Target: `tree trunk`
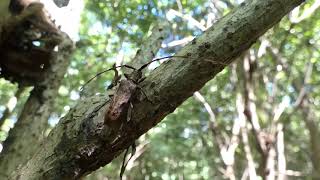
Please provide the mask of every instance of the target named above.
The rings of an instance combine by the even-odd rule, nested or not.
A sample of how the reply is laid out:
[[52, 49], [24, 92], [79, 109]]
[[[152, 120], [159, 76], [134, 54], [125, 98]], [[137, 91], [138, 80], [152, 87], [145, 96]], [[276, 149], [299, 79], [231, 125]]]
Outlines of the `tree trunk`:
[[3, 151], [0, 155], [0, 179], [7, 179], [10, 174], [21, 164], [24, 164], [40, 146], [40, 142], [44, 139], [45, 135], [44, 134], [47, 126], [47, 122], [52, 110], [54, 101], [58, 93], [59, 88], [70, 61], [70, 56], [72, 49], [72, 41], [65, 35], [65, 41], [58, 47], [61, 49], [65, 49], [51, 59], [51, 67], [44, 73], [45, 80], [35, 85], [22, 111], [14, 128], [10, 130], [8, 137], [3, 144]]
[[[14, 1], [20, 6], [18, 11], [11, 15], [12, 7], [10, 6], [13, 1], [5, 0], [0, 2], [1, 17], [0, 26], [2, 30], [0, 33], [0, 43], [1, 75], [2, 76], [19, 83], [20, 88], [32, 84], [34, 87], [21, 113], [15, 126], [9, 133], [8, 137], [3, 144], [3, 150], [0, 156], [0, 179], [7, 179], [11, 173], [15, 171], [19, 165], [24, 164], [36, 151], [44, 137], [44, 132], [46, 129], [48, 119], [52, 110], [54, 101], [61, 83], [70, 61], [70, 55], [73, 49], [73, 43], [66, 34], [62, 33], [47, 16], [44, 8], [42, 4], [36, 0], [28, 1]], [[35, 37], [41, 43], [41, 46], [33, 46], [32, 43], [24, 43], [34, 41]], [[41, 36], [36, 37], [27, 34], [34, 31], [40, 32]], [[45, 35], [50, 33], [50, 38]], [[57, 51], [53, 50], [56, 46]], [[30, 25], [29, 29], [26, 24]]]

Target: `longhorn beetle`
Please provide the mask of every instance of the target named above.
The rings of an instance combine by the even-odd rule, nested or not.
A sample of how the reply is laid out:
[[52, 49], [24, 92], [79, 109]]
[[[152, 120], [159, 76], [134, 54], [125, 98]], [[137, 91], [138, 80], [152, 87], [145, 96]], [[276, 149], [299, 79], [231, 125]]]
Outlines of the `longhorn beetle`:
[[[126, 119], [126, 122], [130, 122], [133, 108], [131, 101], [139, 88], [146, 98], [152, 103], [148, 98], [144, 92], [139, 85], [145, 78], [143, 76], [142, 70], [153, 62], [158, 61], [164, 59], [176, 57], [186, 58], [186, 56], [167, 56], [165, 57], [157, 58], [143, 65], [138, 69], [128, 65], [113, 66], [112, 68], [100, 72], [90, 79], [83, 85], [82, 89], [83, 91], [84, 87], [94, 79], [102, 74], [112, 70], [116, 72], [112, 82], [108, 87], [108, 89], [115, 87], [119, 82], [119, 85], [116, 90], [112, 97], [111, 102], [108, 109], [105, 114], [104, 120], [104, 124], [115, 127], [120, 128], [123, 122], [119, 121], [121, 119]], [[121, 180], [127, 164], [135, 153], [135, 142], [125, 151], [123, 162], [120, 173], [120, 178]], [[123, 74], [127, 78], [120, 80], [117, 69], [120, 67], [124, 67], [134, 70], [129, 74]], [[131, 156], [125, 164], [125, 158], [127, 154], [130, 147], [132, 147], [132, 151]]]
[[[167, 56], [153, 59], [152, 61], [148, 62], [140, 67], [141, 68], [137, 69], [129, 65], [123, 65], [115, 66], [115, 64], [114, 63], [113, 67], [106, 70], [102, 71], [98, 73], [87, 81], [81, 88], [80, 91], [84, 90], [85, 86], [89, 84], [91, 81], [105, 73], [112, 70], [115, 71], [115, 79], [114, 77], [113, 81], [117, 81], [115, 82], [118, 83], [120, 79], [118, 73], [117, 68], [121, 68], [123, 67], [134, 70], [131, 74], [125, 74], [125, 76], [126, 78], [131, 77], [130, 79], [138, 83], [142, 81], [144, 79], [140, 80], [142, 77], [142, 70], [152, 63], [158, 61], [165, 59], [177, 57], [183, 58], [187, 58], [187, 56], [177, 56], [171, 55], [173, 56]], [[110, 87], [109, 85], [108, 89], [110, 89], [114, 86]]]
[[[112, 70], [115, 71], [115, 75], [112, 82], [108, 87], [108, 89], [110, 89], [114, 87], [119, 83], [119, 85], [116, 90], [116, 91], [113, 95], [109, 108], [105, 115], [105, 124], [108, 124], [108, 121], [115, 121], [119, 119], [120, 115], [125, 114], [127, 114], [123, 112], [127, 112], [130, 101], [134, 93], [135, 94], [137, 90], [137, 89], [141, 89], [141, 92], [146, 96], [145, 92], [143, 91], [139, 85], [145, 78], [143, 76], [142, 70], [152, 63], [153, 62], [169, 58], [177, 57], [186, 58], [186, 56], [167, 56], [165, 57], [157, 58], [143, 65], [138, 69], [128, 65], [113, 66], [112, 68], [100, 72], [90, 79], [82, 86], [81, 90], [83, 90], [85, 86], [89, 83], [94, 79], [102, 74]], [[127, 78], [121, 80], [118, 72], [116, 69], [120, 67], [125, 67], [133, 70], [132, 73], [123, 75]], [[127, 121], [131, 120], [128, 116]]]

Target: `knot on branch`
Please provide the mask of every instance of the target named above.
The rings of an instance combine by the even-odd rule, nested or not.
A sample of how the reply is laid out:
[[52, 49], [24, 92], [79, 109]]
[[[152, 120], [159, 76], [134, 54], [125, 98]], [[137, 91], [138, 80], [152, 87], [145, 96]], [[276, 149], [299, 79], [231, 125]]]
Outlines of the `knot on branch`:
[[0, 77], [4, 77], [12, 82], [17, 82], [24, 85], [34, 85], [35, 83], [43, 80], [43, 73], [50, 65], [50, 61], [55, 53], [56, 47], [61, 41], [63, 36], [59, 29], [50, 18], [47, 12], [44, 8], [42, 3], [35, 2], [30, 4], [26, 4], [18, 14], [12, 15], [2, 24], [0, 24], [2, 30], [0, 36]]

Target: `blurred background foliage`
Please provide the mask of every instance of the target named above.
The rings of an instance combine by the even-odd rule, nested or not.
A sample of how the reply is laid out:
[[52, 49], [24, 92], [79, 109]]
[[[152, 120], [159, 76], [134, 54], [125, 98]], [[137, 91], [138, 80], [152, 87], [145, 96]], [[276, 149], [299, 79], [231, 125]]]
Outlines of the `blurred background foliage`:
[[[228, 166], [222, 156], [222, 149], [217, 142], [221, 139], [226, 148], [231, 145], [230, 139], [234, 134], [233, 129], [235, 122], [239, 120], [237, 97], [245, 99], [248, 89], [248, 74], [254, 99], [255, 109], [262, 132], [271, 132], [278, 110], [282, 110], [276, 123], [283, 125], [286, 169], [291, 179], [308, 179], [316, 172], [312, 144], [320, 142], [312, 141], [312, 137], [319, 136], [320, 98], [320, 63], [319, 59], [320, 53], [320, 11], [313, 11], [308, 16], [304, 16], [315, 4], [320, 4], [318, 0], [310, 0], [304, 5], [296, 9], [262, 37], [239, 59], [221, 72], [194, 96], [190, 98], [173, 113], [139, 140], [137, 150], [137, 156], [127, 169], [125, 175], [127, 179], [222, 179], [226, 178], [233, 179], [225, 172]], [[49, 120], [50, 128], [54, 126], [63, 115], [76, 103], [80, 96], [79, 89], [85, 82], [97, 73], [111, 67], [114, 62], [128, 63], [141, 44], [149, 34], [152, 27], [163, 21], [169, 21], [167, 29], [170, 33], [164, 40], [162, 48], [157, 55], [159, 57], [175, 53], [186, 43], [199, 35], [221, 17], [236, 8], [243, 1], [237, 0], [158, 0], [86, 0], [79, 32], [79, 40], [76, 44], [77, 49], [59, 92], [59, 97], [56, 98], [55, 109]], [[9, 130], [15, 122], [31, 88], [25, 88], [19, 97], [14, 98], [19, 88], [15, 85], [0, 78], [0, 117], [4, 115], [5, 109], [10, 109], [9, 116], [1, 120], [0, 142], [5, 139]], [[236, 151], [228, 158], [235, 158], [232, 166], [234, 175], [239, 179], [244, 176], [248, 165], [247, 153], [242, 137], [238, 134]], [[86, 177], [88, 179], [117, 179], [122, 161], [122, 157], [114, 161], [109, 165]], [[248, 131], [250, 153], [253, 159], [257, 173], [261, 176], [262, 156], [258, 149], [252, 125], [247, 122], [245, 126]], [[93, 81], [86, 91], [93, 93], [103, 93], [112, 80], [113, 73], [109, 72]], [[245, 69], [246, 57], [251, 59], [249, 71]], [[313, 131], [308, 124], [309, 120], [314, 122]], [[211, 109], [215, 119], [208, 112], [208, 105]], [[303, 98], [301, 102], [297, 104], [299, 98]], [[203, 99], [199, 101], [199, 94]]]

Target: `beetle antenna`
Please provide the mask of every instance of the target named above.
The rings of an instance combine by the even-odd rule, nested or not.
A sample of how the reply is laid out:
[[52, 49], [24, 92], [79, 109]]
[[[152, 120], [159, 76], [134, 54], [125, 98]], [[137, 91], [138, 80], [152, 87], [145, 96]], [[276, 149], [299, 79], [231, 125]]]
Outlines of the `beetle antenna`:
[[187, 56], [181, 56], [169, 55], [171, 56], [159, 57], [161, 58], [156, 58], [145, 64], [141, 66], [138, 70], [139, 71], [143, 70], [145, 68], [152, 63], [158, 61], [165, 59], [174, 58], [174, 57], [187, 58]]
[[[80, 91], [83, 91], [85, 87], [86, 86], [93, 80], [98, 77], [107, 72], [112, 70], [116, 70], [116, 68], [121, 68], [123, 67], [135, 70], [137, 70], [137, 69], [129, 65], [122, 65], [116, 66], [114, 65], [113, 67], [106, 70], [102, 71], [98, 73], [87, 81], [80, 89]], [[170, 55], [172, 56], [168, 56], [157, 58], [156, 58], [145, 64], [141, 66], [138, 70], [139, 71], [143, 70], [145, 68], [152, 63], [158, 61], [165, 59], [177, 57], [184, 58], [188, 58], [185, 56], [180, 56]]]
[[117, 66], [113, 66], [113, 67], [106, 70], [102, 71], [98, 73], [87, 81], [81, 88], [80, 91], [84, 91], [83, 90], [85, 87], [86, 86], [93, 80], [96, 78], [109, 71], [114, 70], [117, 68], [125, 67], [131, 69], [135, 70], [137, 69], [133, 67], [128, 65], [121, 65]]

